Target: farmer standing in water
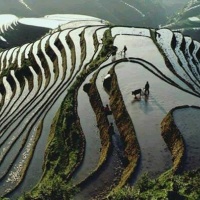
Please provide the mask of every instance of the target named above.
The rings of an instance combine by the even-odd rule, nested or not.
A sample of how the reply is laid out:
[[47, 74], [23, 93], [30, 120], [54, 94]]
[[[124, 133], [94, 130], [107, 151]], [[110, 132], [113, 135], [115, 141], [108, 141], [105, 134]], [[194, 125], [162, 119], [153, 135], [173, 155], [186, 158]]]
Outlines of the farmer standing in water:
[[149, 89], [150, 87], [148, 81], [147, 81], [145, 85], [145, 95], [149, 95]]
[[124, 45], [123, 52], [124, 52], [124, 56], [125, 56], [127, 49], [126, 45]]

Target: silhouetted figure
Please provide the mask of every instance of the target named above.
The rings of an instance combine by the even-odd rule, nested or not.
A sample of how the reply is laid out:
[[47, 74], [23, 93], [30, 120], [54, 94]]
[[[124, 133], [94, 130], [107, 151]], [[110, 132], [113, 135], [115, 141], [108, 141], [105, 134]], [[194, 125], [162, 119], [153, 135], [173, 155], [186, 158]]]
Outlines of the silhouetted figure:
[[123, 49], [124, 55], [126, 54], [127, 48], [125, 44]]
[[145, 85], [145, 95], [149, 95], [149, 90], [150, 86], [148, 82], [148, 80]]
[[110, 123], [108, 130], [109, 134], [112, 135], [115, 133], [114, 130], [113, 123]]
[[104, 106], [104, 111], [106, 115], [111, 115], [112, 113], [107, 103], [105, 107]]

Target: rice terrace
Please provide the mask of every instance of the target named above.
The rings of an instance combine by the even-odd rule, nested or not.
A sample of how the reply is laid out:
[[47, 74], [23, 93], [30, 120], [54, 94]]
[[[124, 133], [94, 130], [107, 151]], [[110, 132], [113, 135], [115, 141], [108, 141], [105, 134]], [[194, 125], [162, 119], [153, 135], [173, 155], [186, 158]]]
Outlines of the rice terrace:
[[[20, 19], [14, 15], [0, 16], [10, 20], [0, 24], [0, 43], [2, 47], [0, 51], [0, 199], [41, 200], [58, 200], [73, 199], [77, 200], [100, 199], [200, 199], [200, 145], [199, 124], [200, 108], [200, 43], [179, 31], [171, 30], [165, 27], [156, 28], [116, 25], [102, 19], [85, 15], [57, 14], [34, 19], [24, 18]], [[28, 34], [24, 39], [21, 35], [26, 31], [35, 32], [35, 38]], [[143, 91], [147, 80], [150, 86], [148, 95]], [[12, 36], [14, 31], [19, 39], [14, 42]], [[44, 23], [46, 27], [37, 28], [36, 24]], [[109, 113], [105, 112], [105, 105], [108, 105]], [[6, 37], [13, 41], [7, 43]], [[24, 41], [22, 45], [16, 43]], [[123, 51], [125, 45], [127, 50]]]

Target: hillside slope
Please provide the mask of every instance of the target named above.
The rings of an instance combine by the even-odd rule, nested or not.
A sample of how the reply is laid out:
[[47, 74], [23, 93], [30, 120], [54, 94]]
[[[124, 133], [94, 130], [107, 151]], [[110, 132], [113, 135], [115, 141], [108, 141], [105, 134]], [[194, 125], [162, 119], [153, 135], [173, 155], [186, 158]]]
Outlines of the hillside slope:
[[182, 9], [169, 20], [168, 24], [163, 27], [181, 31], [182, 33], [186, 35], [190, 35], [193, 39], [200, 40], [199, 37], [199, 25], [200, 20], [199, 16], [200, 6], [200, 2], [198, 1], [191, 0]]
[[[100, 19], [87, 20], [87, 25], [81, 20], [66, 24], [48, 33], [34, 42], [11, 48], [0, 52], [0, 146], [2, 150], [0, 154], [0, 196], [5, 197], [27, 199], [70, 199], [73, 194], [75, 199], [103, 199], [112, 193], [116, 193], [127, 184], [133, 185], [143, 174], [148, 172], [152, 178], [157, 178], [167, 171], [171, 171], [171, 176], [181, 171], [186, 160], [184, 156], [186, 152], [184, 138], [180, 133], [169, 131], [161, 134], [160, 125], [162, 120], [172, 108], [183, 105], [192, 104], [199, 106], [200, 88], [200, 75], [199, 66], [200, 44], [189, 37], [177, 32], [173, 32], [168, 29], [159, 29], [139, 28], [131, 26], [113, 26], [104, 24]], [[150, 84], [150, 95], [139, 94], [134, 98], [132, 91], [143, 87], [147, 80]], [[108, 103], [111, 111], [108, 116], [103, 108]], [[107, 85], [103, 79], [108, 75]], [[123, 52], [124, 44], [127, 48], [127, 52]], [[189, 160], [192, 164], [193, 152]], [[197, 164], [191, 168], [196, 169]]]

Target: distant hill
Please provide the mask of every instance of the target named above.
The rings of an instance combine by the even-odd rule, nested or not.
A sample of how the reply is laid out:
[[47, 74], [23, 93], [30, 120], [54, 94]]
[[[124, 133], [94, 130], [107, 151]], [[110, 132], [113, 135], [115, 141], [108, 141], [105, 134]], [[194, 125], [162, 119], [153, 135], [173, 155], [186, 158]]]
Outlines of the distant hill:
[[179, 30], [180, 31], [185, 35], [190, 35], [193, 39], [200, 40], [199, 31], [200, 33], [200, 2], [199, 0], [197, 1], [191, 0], [176, 14], [172, 17], [170, 19], [167, 24], [164, 27], [175, 30]]
[[152, 27], [156, 28], [159, 24], [163, 24], [167, 21], [167, 17], [173, 14], [185, 4], [188, 0], [165, 1], [151, 0], [108, 0], [97, 0], [93, 1], [89, 0], [75, 0], [71, 1], [61, 0], [57, 1], [51, 0], [46, 1], [34, 0], [35, 1], [30, 0], [18, 1], [8, 0], [2, 4], [0, 8], [0, 14], [13, 14], [20, 17], [42, 17], [46, 15], [53, 14], [80, 14], [92, 16], [107, 20], [115, 24], [136, 26], [140, 26]]

